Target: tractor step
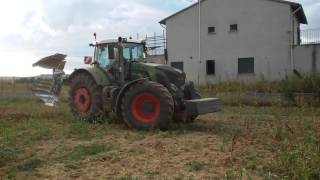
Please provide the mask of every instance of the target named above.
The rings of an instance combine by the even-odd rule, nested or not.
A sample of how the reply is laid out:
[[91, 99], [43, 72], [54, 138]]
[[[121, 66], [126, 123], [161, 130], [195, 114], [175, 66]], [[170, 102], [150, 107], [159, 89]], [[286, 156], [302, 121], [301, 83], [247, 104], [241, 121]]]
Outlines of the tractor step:
[[221, 104], [219, 99], [217, 98], [203, 98], [205, 99], [201, 99], [187, 100], [185, 101], [186, 107], [186, 109], [188, 116], [195, 116], [203, 114], [212, 113], [217, 112], [221, 110]]

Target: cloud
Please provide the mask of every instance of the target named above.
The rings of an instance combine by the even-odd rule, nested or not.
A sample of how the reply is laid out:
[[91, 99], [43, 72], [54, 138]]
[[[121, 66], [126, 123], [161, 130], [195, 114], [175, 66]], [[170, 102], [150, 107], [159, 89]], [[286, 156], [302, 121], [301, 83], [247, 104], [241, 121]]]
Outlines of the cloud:
[[[0, 20], [1, 24], [0, 33], [0, 55], [7, 58], [5, 60], [1, 59], [2, 65], [6, 70], [0, 68], [2, 76], [4, 71], [8, 75], [24, 74], [27, 75], [34, 74], [41, 71], [32, 72], [31, 63], [43, 57], [58, 52], [64, 53], [69, 55], [67, 67], [70, 71], [74, 68], [82, 66], [82, 56], [91, 55], [93, 51], [87, 45], [93, 40], [92, 36], [93, 32], [97, 32], [99, 39], [104, 39], [115, 38], [119, 36], [131, 36], [135, 38], [138, 32], [141, 38], [154, 33], [162, 33], [162, 27], [157, 23], [163, 18], [185, 7], [191, 3], [186, 0], [54, 0], [50, 1], [46, 0], [2, 0], [0, 8]], [[306, 13], [309, 21], [309, 27], [315, 28], [320, 27], [319, 18], [320, 4], [318, 0], [294, 0], [303, 4]], [[6, 68], [15, 64], [25, 67], [18, 70], [15, 68]]]
[[[22, 61], [21, 56], [21, 52], [27, 51], [32, 54], [35, 59], [31, 61], [29, 56], [28, 60], [31, 68], [31, 63], [44, 56], [59, 52], [69, 55], [70, 63], [66, 66], [71, 69], [82, 65], [82, 56], [91, 55], [93, 51], [87, 45], [93, 40], [92, 36], [93, 32], [97, 32], [99, 39], [104, 39], [115, 38], [119, 36], [131, 36], [135, 37], [138, 32], [141, 38], [148, 34], [153, 34], [154, 32], [161, 33], [162, 29], [158, 23], [162, 18], [173, 12], [167, 10], [167, 7], [171, 0], [165, 0], [166, 4], [162, 5], [164, 1], [153, 1], [156, 3], [145, 3], [151, 1], [141, 0], [58, 0], [53, 1], [37, 0], [30, 0], [26, 1], [20, 0], [8, 0], [0, 5], [0, 21], [4, 25], [0, 29], [0, 52], [2, 56], [8, 56], [6, 52], [10, 51], [10, 56], [17, 61]], [[11, 75], [17, 74], [13, 68]], [[4, 62], [6, 66], [13, 65], [6, 62]], [[26, 71], [26, 75], [30, 74], [30, 71]]]

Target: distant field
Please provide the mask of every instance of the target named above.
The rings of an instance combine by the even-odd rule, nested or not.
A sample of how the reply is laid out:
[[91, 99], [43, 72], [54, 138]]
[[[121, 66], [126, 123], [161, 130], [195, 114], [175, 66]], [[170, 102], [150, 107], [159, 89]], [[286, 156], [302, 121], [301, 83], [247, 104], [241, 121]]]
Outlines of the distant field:
[[32, 85], [29, 83], [16, 83], [12, 84], [6, 83], [0, 83], [0, 93], [5, 92], [5, 93], [8, 92], [13, 92], [11, 93], [18, 92], [30, 92], [32, 88]]
[[292, 107], [272, 106], [268, 107], [226, 106], [222, 112], [199, 117], [196, 123], [187, 125], [174, 125], [172, 129], [168, 131], [141, 132], [128, 129], [124, 124], [90, 124], [74, 120], [69, 113], [66, 102], [61, 103], [55, 108], [44, 107], [41, 102], [34, 100], [13, 99], [0, 101], [0, 178], [31, 179], [55, 178], [64, 179], [76, 178], [93, 179], [113, 178], [118, 179], [211, 179], [215, 178], [222, 179], [320, 179], [320, 109], [309, 107]]

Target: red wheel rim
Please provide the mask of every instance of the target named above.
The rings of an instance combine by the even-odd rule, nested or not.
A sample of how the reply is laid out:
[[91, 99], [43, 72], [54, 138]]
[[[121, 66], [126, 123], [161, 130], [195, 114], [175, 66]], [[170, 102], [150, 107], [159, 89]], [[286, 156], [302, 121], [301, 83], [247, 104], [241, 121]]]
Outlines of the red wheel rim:
[[87, 88], [83, 87], [76, 89], [74, 96], [74, 104], [78, 112], [84, 113], [88, 111], [90, 109], [91, 103], [91, 95]]
[[158, 116], [159, 116], [160, 112], [160, 100], [154, 95], [150, 93], [142, 93], [140, 94], [139, 94], [133, 99], [131, 108], [133, 114], [136, 119], [143, 123], [149, 123], [155, 121]]

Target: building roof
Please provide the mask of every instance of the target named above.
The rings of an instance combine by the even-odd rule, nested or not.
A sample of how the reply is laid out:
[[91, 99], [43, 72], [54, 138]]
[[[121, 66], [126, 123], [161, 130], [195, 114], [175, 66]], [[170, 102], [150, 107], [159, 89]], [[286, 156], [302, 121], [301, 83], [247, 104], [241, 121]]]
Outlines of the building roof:
[[[282, 0], [267, 0], [270, 1], [281, 3], [288, 4], [291, 6], [293, 12], [297, 10], [296, 15], [300, 23], [304, 24], [308, 24], [307, 19], [302, 6], [301, 4], [293, 2]], [[172, 18], [179, 14], [188, 10], [199, 4], [197, 3], [195, 3], [191, 5], [169, 16], [159, 22], [161, 24], [166, 25], [166, 22], [167, 20]], [[201, 0], [201, 3], [205, 1], [208, 1], [206, 0]]]

